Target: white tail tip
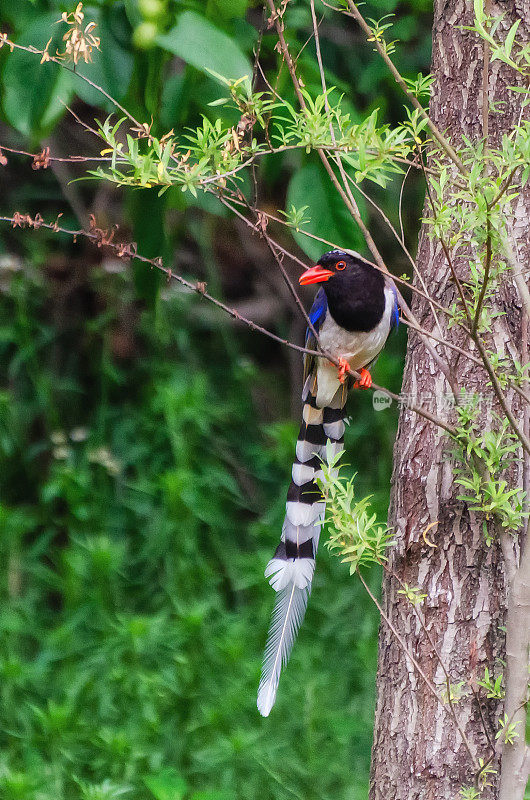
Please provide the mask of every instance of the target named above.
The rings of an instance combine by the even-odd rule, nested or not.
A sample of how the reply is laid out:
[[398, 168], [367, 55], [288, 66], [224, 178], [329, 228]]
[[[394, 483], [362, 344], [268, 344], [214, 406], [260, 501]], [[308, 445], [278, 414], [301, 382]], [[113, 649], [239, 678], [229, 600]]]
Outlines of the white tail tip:
[[257, 700], [257, 707], [260, 714], [264, 717], [268, 717], [275, 702], [277, 687], [273, 686], [271, 681], [267, 681], [259, 690]]

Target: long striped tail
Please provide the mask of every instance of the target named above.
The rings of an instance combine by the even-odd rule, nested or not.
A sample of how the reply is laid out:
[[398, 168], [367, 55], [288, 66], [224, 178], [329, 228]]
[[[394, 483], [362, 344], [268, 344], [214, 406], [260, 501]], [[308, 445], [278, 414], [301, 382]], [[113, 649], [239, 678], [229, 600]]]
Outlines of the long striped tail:
[[317, 407], [317, 388], [316, 375], [310, 375], [306, 381], [303, 394], [303, 421], [296, 446], [296, 459], [292, 468], [292, 479], [288, 492], [281, 541], [264, 574], [277, 594], [265, 650], [257, 701], [258, 710], [264, 717], [268, 716], [274, 704], [282, 666], [289, 660], [293, 644], [304, 617], [311, 586], [321, 526], [324, 520], [325, 504], [315, 479], [320, 476], [321, 458], [325, 456], [327, 439], [332, 442], [332, 455], [343, 450], [344, 418], [347, 390], [345, 385], [340, 385], [330, 403], [322, 408]]

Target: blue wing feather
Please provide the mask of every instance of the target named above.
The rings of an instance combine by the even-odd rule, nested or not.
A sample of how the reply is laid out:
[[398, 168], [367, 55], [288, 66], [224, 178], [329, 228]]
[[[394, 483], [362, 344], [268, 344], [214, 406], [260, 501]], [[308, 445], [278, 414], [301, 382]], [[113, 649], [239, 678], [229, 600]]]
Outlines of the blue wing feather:
[[[327, 311], [327, 298], [323, 288], [321, 286], [315, 297], [313, 304], [309, 313], [309, 318], [318, 333]], [[308, 329], [306, 333], [306, 340], [311, 333], [312, 332]]]
[[[327, 298], [322, 286], [317, 293], [309, 313], [309, 318], [318, 334], [322, 324], [326, 316], [327, 310]], [[312, 372], [316, 365], [314, 357], [306, 354], [304, 356], [304, 380]], [[312, 331], [307, 327], [305, 341], [305, 346], [309, 349], [316, 349], [316, 341]]]

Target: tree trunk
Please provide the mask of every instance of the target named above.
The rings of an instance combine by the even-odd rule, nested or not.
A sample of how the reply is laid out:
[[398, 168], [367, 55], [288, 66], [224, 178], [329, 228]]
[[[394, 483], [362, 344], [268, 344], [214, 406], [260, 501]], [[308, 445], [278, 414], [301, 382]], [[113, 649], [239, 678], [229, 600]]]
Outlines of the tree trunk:
[[[501, 547], [501, 530], [487, 523], [495, 538], [490, 548], [486, 544], [481, 520], [456, 499], [462, 490], [454, 484], [450, 457], [451, 443], [444, 432], [422, 418], [402, 408], [395, 447], [390, 522], [397, 535], [389, 565], [399, 579], [427, 595], [420, 607], [428, 632], [449, 673], [452, 686], [461, 683], [462, 698], [453, 706], [476, 759], [490, 757], [502, 705], [481, 695], [480, 704], [472, 689], [486, 668], [496, 675], [503, 670], [507, 593], [503, 553], [516, 558], [514, 541], [505, 536]], [[433, 696], [383, 620], [380, 632], [377, 705], [372, 762], [371, 800], [458, 800], [460, 788], [474, 786], [475, 772], [472, 759], [450, 714]], [[473, 23], [473, 0], [435, 0], [433, 39], [433, 73], [435, 77], [430, 109], [432, 119], [458, 149], [464, 135], [476, 143], [483, 137], [483, 44], [475, 34], [458, 28]], [[385, 573], [383, 609], [442, 698], [447, 678], [410, 602], [402, 596], [397, 578]], [[417, 335], [410, 333], [402, 392], [454, 423], [454, 412], [443, 405], [452, 392]], [[516, 289], [508, 277], [497, 298], [497, 309], [507, 314], [493, 320], [495, 347], [499, 353], [508, 352], [525, 361], [527, 331]], [[490, 103], [505, 101], [500, 113], [487, 113], [489, 144], [494, 147], [502, 134], [518, 123], [519, 104], [507, 87], [517, 82], [517, 76], [497, 60], [487, 69]], [[442, 247], [422, 230], [417, 263], [432, 297], [447, 307], [458, 299]], [[490, 426], [495, 408], [484, 370], [440, 344], [436, 346], [462, 388], [482, 395], [481, 417], [485, 427]], [[530, 191], [524, 191], [514, 216], [512, 246], [520, 263], [530, 263]], [[527, 40], [530, 21], [529, 0], [492, 5], [492, 14], [506, 14], [501, 25], [504, 32], [520, 17], [519, 35]], [[413, 311], [428, 330], [435, 328], [429, 303], [415, 297]], [[444, 314], [438, 315], [444, 338], [467, 349], [470, 345], [454, 327], [448, 331]], [[499, 776], [494, 774], [480, 798], [498, 798]], [[508, 392], [509, 403], [518, 420], [523, 416], [517, 397]], [[468, 264], [458, 258], [456, 270], [465, 279]], [[523, 466], [517, 465], [514, 481], [523, 480]], [[498, 758], [492, 764], [498, 770]]]

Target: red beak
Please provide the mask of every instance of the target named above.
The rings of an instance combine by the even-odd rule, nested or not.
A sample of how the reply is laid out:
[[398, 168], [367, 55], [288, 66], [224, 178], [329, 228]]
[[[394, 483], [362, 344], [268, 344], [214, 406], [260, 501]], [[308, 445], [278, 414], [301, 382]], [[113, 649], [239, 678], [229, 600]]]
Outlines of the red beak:
[[300, 285], [305, 285], [318, 283], [328, 281], [334, 274], [332, 271], [325, 269], [319, 265], [317, 265], [307, 270], [300, 276], [299, 281]]

